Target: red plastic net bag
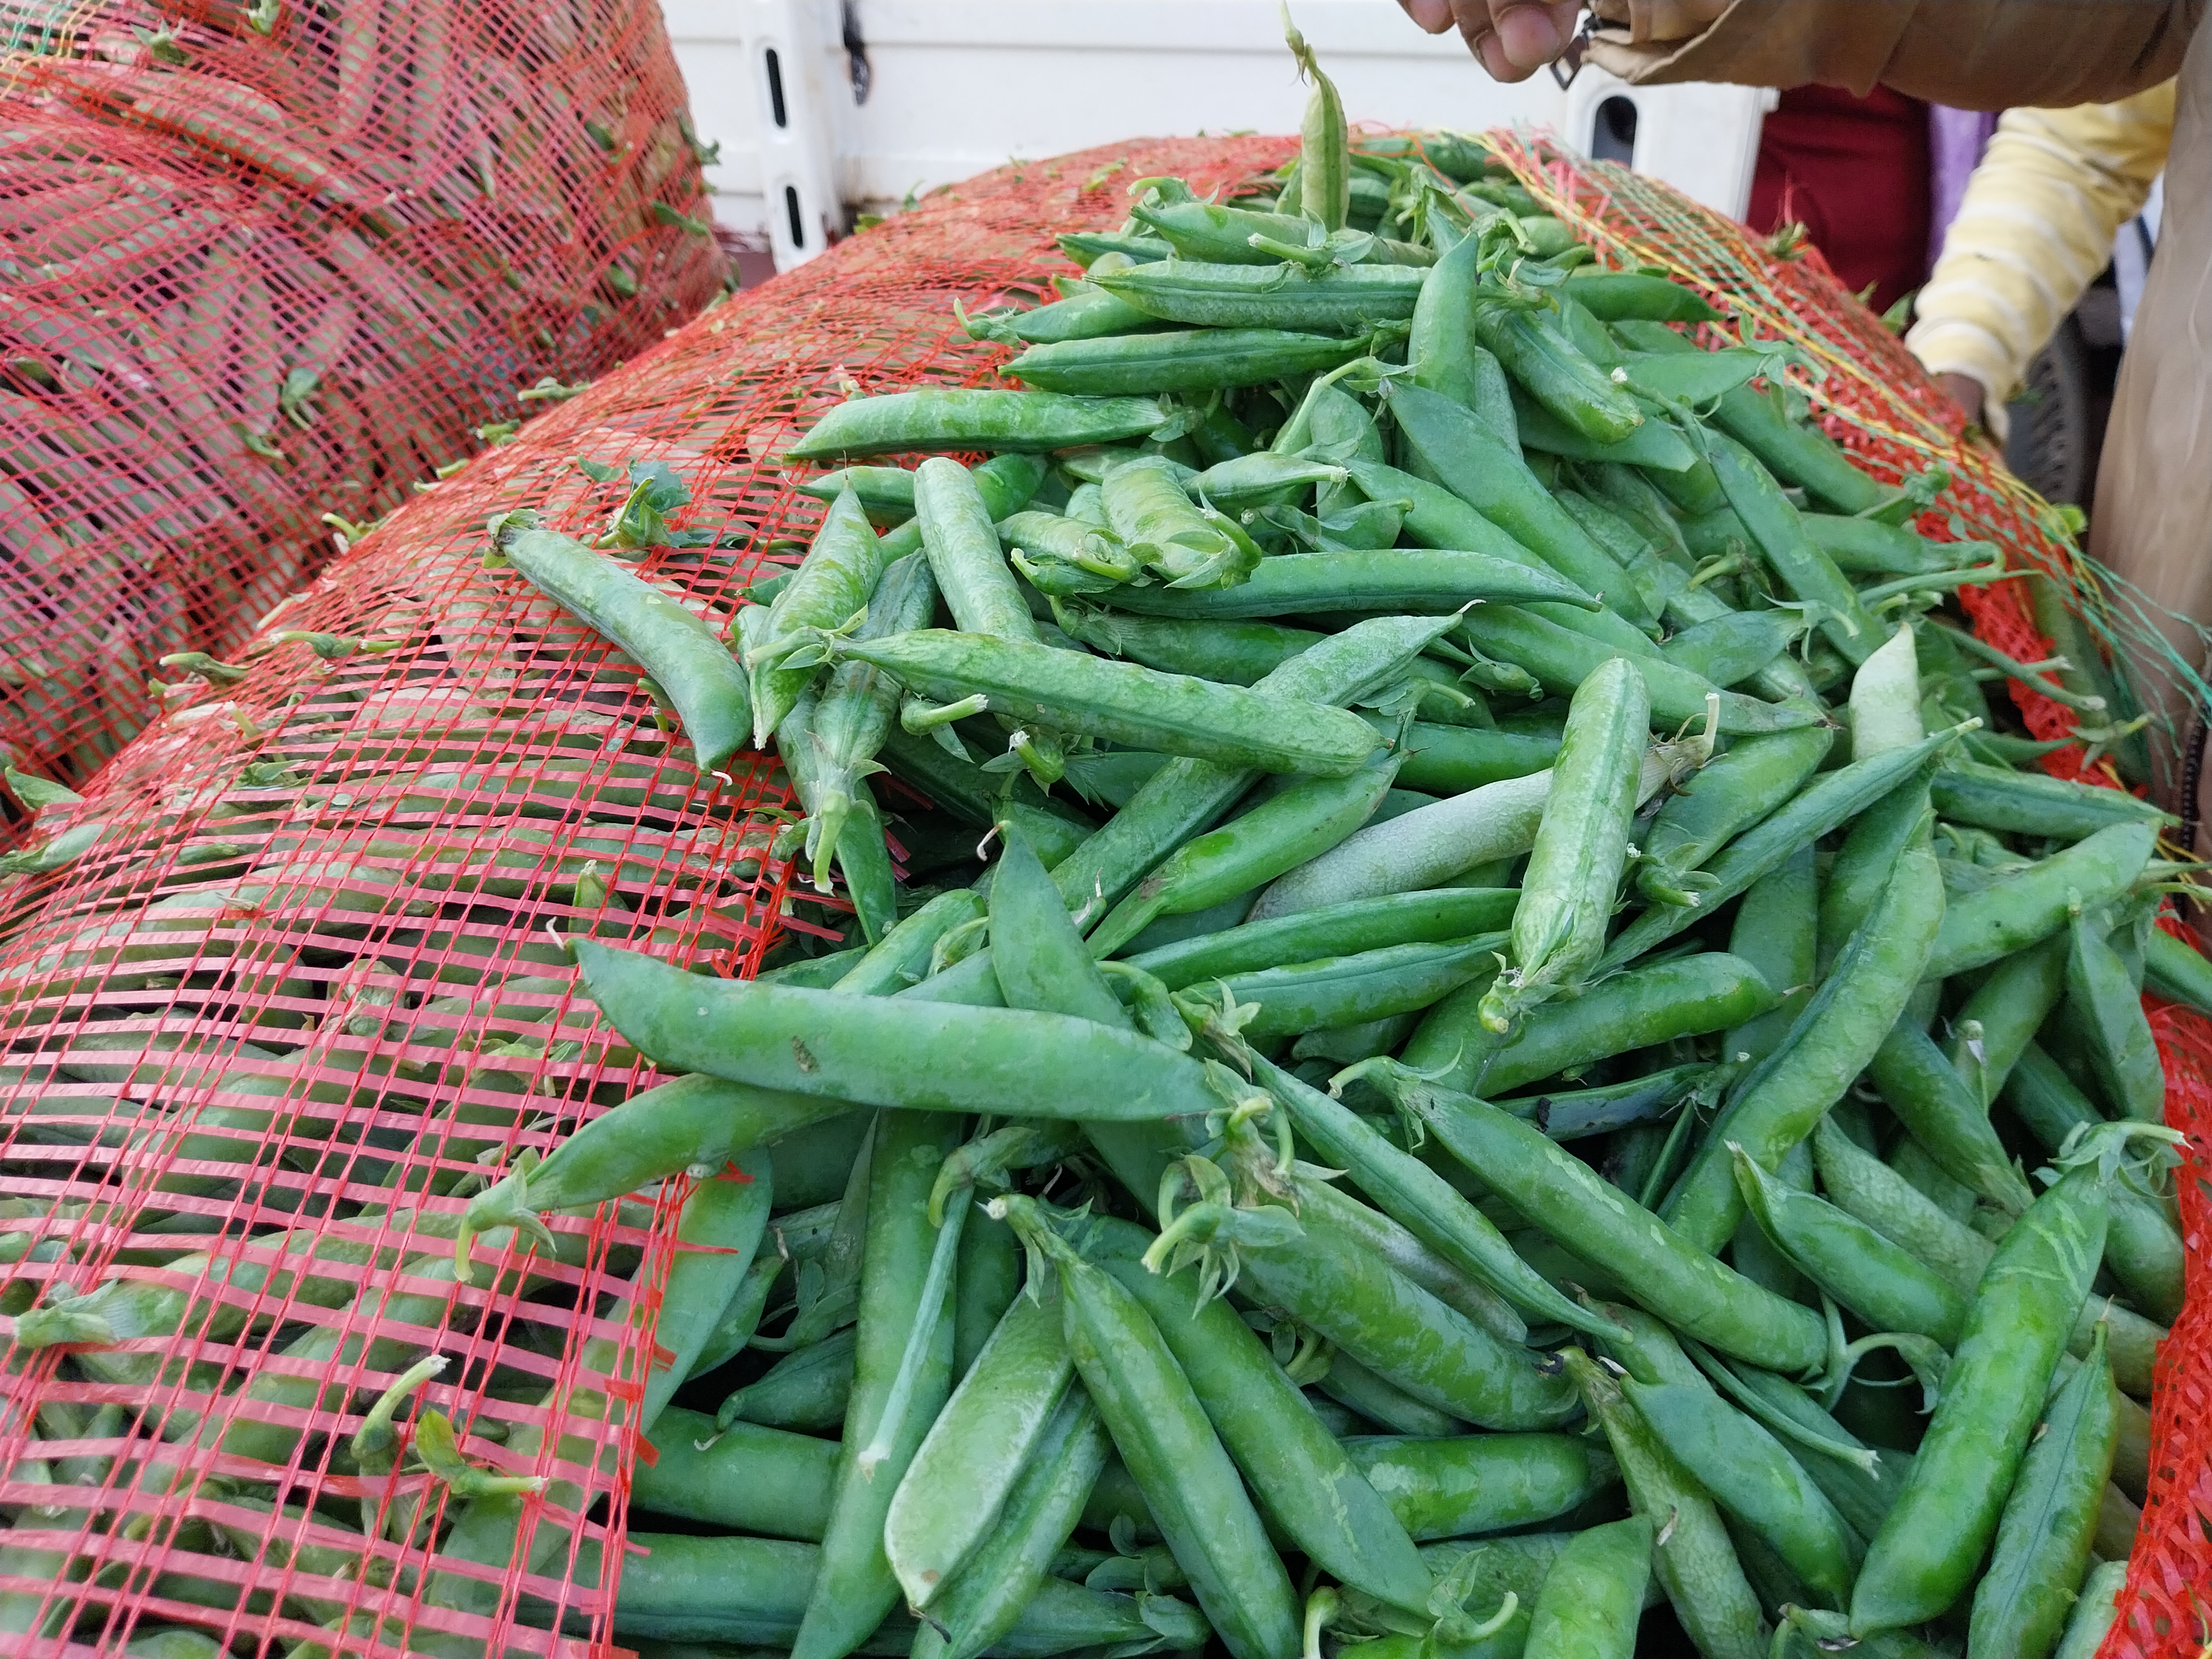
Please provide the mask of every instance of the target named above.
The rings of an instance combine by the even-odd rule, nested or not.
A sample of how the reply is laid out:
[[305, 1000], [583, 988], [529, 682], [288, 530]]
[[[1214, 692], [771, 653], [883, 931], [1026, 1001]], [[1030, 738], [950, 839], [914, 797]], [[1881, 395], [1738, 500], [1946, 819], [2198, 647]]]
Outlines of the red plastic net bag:
[[[2094, 638], [2120, 654], [2169, 651], [2145, 612], [2061, 538], [2057, 517], [1986, 452], [1960, 441], [1958, 414], [1899, 342], [1829, 273], [1814, 249], [1778, 258], [1738, 226], [1624, 168], [1569, 158], [1547, 144], [1492, 134], [1524, 184], [1613, 265], [1650, 265], [1696, 287], [1730, 317], [1729, 331], [1797, 345], [1826, 375], [1802, 386], [1828, 431], [1878, 476], [1893, 481], [1936, 462], [1949, 470], [1954, 483], [1917, 527], [1932, 538], [1996, 543], [2010, 567], [2047, 573]], [[2154, 1427], [2148, 1491], [2118, 1618], [2101, 1652], [2107, 1659], [2195, 1659], [2212, 1640], [2212, 1296], [2204, 1281], [2212, 1260], [2204, 1179], [2212, 1170], [2212, 1021], [2146, 997], [2167, 1076], [2166, 1120], [2187, 1136], [2174, 1180], [2187, 1255], [2188, 1304], [2160, 1351], [2153, 1404]], [[2038, 629], [2025, 581], [2012, 580], [1960, 590], [1978, 635], [2019, 662], [2039, 663], [2054, 655], [2051, 639]], [[2007, 684], [2029, 731], [2042, 740], [2073, 737], [2081, 717], [2014, 679]], [[2119, 787], [2112, 764], [2078, 741], [2044, 757], [2040, 764], [2057, 775]], [[2172, 664], [2184, 684], [2196, 683], [2187, 664]]]
[[159, 659], [191, 648], [221, 657], [346, 537], [483, 444], [477, 428], [527, 413], [526, 388], [596, 376], [698, 310], [721, 278], [678, 75], [655, 9], [566, 0], [532, 5], [185, 4], [182, 15], [128, 0], [0, 12], [0, 740], [30, 769], [81, 777], [155, 713], [146, 683], [180, 678]]
[[[705, 972], [749, 973], [782, 927], [817, 927], [766, 851], [785, 793], [773, 769], [702, 778], [622, 658], [512, 574], [483, 568], [486, 519], [525, 506], [575, 534], [603, 528], [627, 485], [594, 483], [574, 462], [665, 464], [690, 496], [672, 522], [714, 544], [653, 549], [637, 568], [725, 628], [759, 562], [818, 523], [821, 504], [790, 490], [781, 451], [854, 380], [872, 389], [982, 379], [1004, 353], [960, 334], [952, 309], [1034, 297], [1054, 268], [1053, 229], [1120, 222], [1127, 179], [1170, 169], [1219, 185], [1281, 159], [1281, 140], [1131, 146], [993, 174], [719, 307], [393, 514], [237, 653], [241, 675], [213, 669], [100, 771], [82, 802], [48, 808], [0, 896], [0, 1162], [1, 1307], [47, 1345], [10, 1352], [0, 1410], [0, 1650], [90, 1656], [173, 1626], [214, 1633], [237, 1654], [317, 1640], [348, 1655], [576, 1653], [608, 1630], [603, 1562], [622, 1559], [624, 1496], [663, 1283], [715, 1257], [674, 1242], [669, 1221], [696, 1192], [552, 1221], [557, 1251], [487, 1237], [470, 1290], [452, 1284], [453, 1234], [468, 1194], [522, 1146], [544, 1148], [652, 1079], [586, 1004], [549, 927], [634, 942]], [[458, 1457], [479, 1468], [553, 1484], [512, 1498], [504, 1533], [418, 1470], [426, 1412], [459, 1425]], [[380, 1392], [429, 1354], [447, 1362], [397, 1414], [386, 1474], [356, 1440]], [[450, 1522], [476, 1559], [428, 1565], [431, 1530]]]

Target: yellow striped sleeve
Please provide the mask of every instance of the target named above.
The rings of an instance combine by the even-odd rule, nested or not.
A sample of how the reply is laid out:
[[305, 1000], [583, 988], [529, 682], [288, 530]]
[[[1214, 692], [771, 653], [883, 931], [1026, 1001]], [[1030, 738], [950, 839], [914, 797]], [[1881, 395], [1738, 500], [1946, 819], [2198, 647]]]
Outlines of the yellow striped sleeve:
[[2165, 162], [2173, 123], [2175, 82], [2169, 81], [2121, 101], [2056, 110], [2017, 108], [2006, 113], [1972, 179], [1930, 280], [1920, 294], [1907, 344], [1931, 374], [1960, 373], [1981, 382], [1994, 413], [2019, 383], [2027, 364], [2106, 265], [2118, 228], [2138, 211]]

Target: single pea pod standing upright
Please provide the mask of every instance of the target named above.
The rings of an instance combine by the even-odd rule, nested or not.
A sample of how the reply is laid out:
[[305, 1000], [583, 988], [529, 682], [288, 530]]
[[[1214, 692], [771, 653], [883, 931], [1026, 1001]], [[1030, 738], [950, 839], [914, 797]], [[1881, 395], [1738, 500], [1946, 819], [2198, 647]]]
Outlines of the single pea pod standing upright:
[[1521, 1010], [1577, 981], [1601, 953], [1623, 872], [1650, 723], [1650, 704], [1641, 675], [1629, 659], [1614, 657], [1583, 680], [1572, 698], [1560, 751], [1510, 930], [1513, 967], [1483, 999], [1481, 1020], [1492, 1031], [1505, 1032]]
[[818, 660], [790, 668], [782, 665], [797, 642], [787, 636], [801, 629], [837, 629], [867, 605], [884, 568], [882, 547], [858, 495], [848, 489], [832, 503], [800, 566], [775, 593], [762, 639], [748, 647], [745, 665], [751, 680], [755, 744], [763, 748], [817, 674]]
[[[809, 816], [807, 850], [817, 889], [824, 886], [827, 860], [837, 850], [842, 830], [866, 789], [865, 776], [881, 769], [874, 757], [887, 735], [896, 709], [898, 688], [884, 671], [864, 662], [841, 663], [820, 696], [811, 728], [815, 751], [815, 801]], [[927, 626], [936, 601], [935, 585], [925, 557], [919, 554], [904, 556], [883, 571], [858, 636], [871, 640]]]
[[1903, 1491], [1870, 1545], [1849, 1607], [1852, 1633], [1866, 1634], [1917, 1624], [1947, 1611], [1965, 1591], [1995, 1532], [2069, 1334], [2101, 1258], [2107, 1218], [2107, 1175], [2093, 1154], [2040, 1196], [2002, 1238], [1979, 1282], [1934, 1413]]
[[1286, 9], [1285, 15], [1285, 40], [1304, 78], [1310, 80], [1313, 87], [1302, 121], [1297, 174], [1300, 210], [1328, 232], [1343, 228], [1349, 213], [1352, 167], [1347, 125], [1341, 99], [1300, 32], [1291, 24]]

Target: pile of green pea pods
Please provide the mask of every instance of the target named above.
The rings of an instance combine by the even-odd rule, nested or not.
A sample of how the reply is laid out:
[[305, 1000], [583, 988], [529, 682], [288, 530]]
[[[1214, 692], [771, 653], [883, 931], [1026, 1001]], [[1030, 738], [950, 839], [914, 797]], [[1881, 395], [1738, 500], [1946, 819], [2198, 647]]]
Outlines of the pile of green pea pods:
[[728, 981], [580, 939], [582, 986], [617, 1033], [678, 1079], [629, 1101], [475, 1198], [464, 1231], [520, 1227], [739, 1158], [771, 1220], [726, 1304], [671, 1301], [663, 1329], [704, 1331], [637, 1472], [616, 1637], [663, 1659], [745, 1647], [937, 1658], [1223, 1649], [1237, 1659], [1657, 1654], [2088, 1656], [2110, 1625], [2145, 1485], [2151, 1360], [2184, 1293], [2160, 1063], [2141, 989], [2212, 1010], [2212, 969], [2153, 921], [2183, 867], [2160, 860], [2154, 807], [2033, 769], [2045, 746], [2000, 731], [1984, 688], [2010, 679], [2065, 701], [2124, 774], [2141, 758], [2123, 684], [2078, 634], [2052, 664], [2012, 662], [1946, 612], [1953, 589], [2006, 574], [1997, 550], [1916, 534], [1948, 485], [1940, 471], [1883, 486], [1811, 425], [1771, 344], [1700, 350], [1673, 325], [1717, 317], [1697, 295], [1650, 272], [1606, 272], [1472, 143], [1439, 137], [1355, 150], [1328, 82], [1294, 40], [1316, 91], [1301, 154], [1272, 210], [1198, 202], [1175, 179], [1139, 180], [1122, 231], [1064, 239], [1089, 271], [1054, 304], [969, 323], [1027, 348], [1002, 368], [1022, 389], [914, 390], [834, 409], [790, 453], [843, 469], [801, 483], [830, 505], [802, 565], [754, 586], [733, 652], [611, 560], [513, 514], [493, 526], [498, 554], [638, 659], [708, 767], [773, 740], [805, 816], [784, 838], [855, 910], [851, 943]]

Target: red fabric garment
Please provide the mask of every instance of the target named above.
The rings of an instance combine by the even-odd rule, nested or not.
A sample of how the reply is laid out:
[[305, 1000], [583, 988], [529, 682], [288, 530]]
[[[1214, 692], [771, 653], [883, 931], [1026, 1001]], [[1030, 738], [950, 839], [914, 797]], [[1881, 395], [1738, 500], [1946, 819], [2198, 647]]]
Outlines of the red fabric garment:
[[1765, 118], [1747, 222], [1762, 234], [1799, 221], [1842, 281], [1856, 293], [1875, 284], [1870, 303], [1880, 312], [1922, 283], [1928, 271], [1930, 198], [1930, 151], [1927, 105], [1880, 86], [1864, 99], [1830, 86], [1808, 85], [1782, 93], [1778, 107]]

